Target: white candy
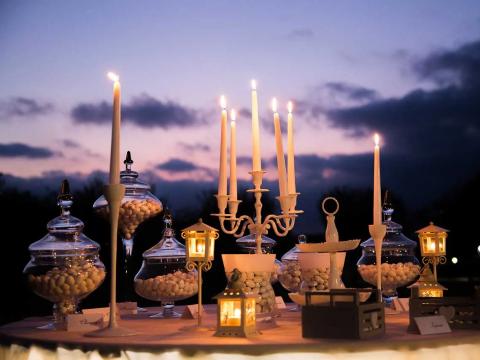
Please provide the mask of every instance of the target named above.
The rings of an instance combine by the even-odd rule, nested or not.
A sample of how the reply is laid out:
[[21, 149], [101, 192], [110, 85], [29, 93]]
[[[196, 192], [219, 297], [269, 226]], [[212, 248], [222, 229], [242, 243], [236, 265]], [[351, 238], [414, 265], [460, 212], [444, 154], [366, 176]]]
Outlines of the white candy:
[[[403, 286], [414, 281], [419, 276], [420, 270], [420, 266], [410, 262], [406, 263], [397, 263], [393, 264], [383, 263], [381, 264], [382, 274], [382, 288], [395, 288]], [[359, 265], [358, 270], [363, 280], [373, 285], [376, 285], [376, 277], [377, 273], [376, 264], [370, 265]]]
[[162, 275], [147, 279], [135, 279], [135, 290], [138, 295], [153, 301], [166, 301], [171, 300], [171, 301], [184, 299], [194, 295], [198, 292], [197, 273], [190, 272], [176, 271], [172, 274]]
[[270, 282], [271, 274], [270, 272], [242, 272], [241, 282], [243, 282], [242, 286], [242, 290], [247, 294], [253, 294], [257, 295], [256, 302], [256, 313], [267, 313], [272, 312], [275, 308], [275, 295], [272, 287]]
[[289, 262], [284, 265], [280, 270], [278, 276], [279, 280], [283, 287], [288, 290], [293, 292], [297, 292], [300, 286], [301, 282], [301, 271], [298, 262]]

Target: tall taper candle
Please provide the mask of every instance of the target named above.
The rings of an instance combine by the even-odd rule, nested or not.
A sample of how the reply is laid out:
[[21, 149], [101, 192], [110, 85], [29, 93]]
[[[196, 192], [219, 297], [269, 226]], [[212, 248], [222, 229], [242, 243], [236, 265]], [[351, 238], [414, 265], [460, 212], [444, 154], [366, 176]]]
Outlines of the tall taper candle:
[[231, 121], [230, 126], [231, 124], [230, 148], [230, 179], [229, 200], [237, 200], [237, 185], [236, 162], [236, 112], [232, 108], [230, 117]]
[[275, 97], [272, 101], [272, 110], [274, 114], [274, 127], [276, 147], [277, 161], [278, 172], [279, 190], [280, 196], [283, 196], [287, 194], [286, 171], [285, 160], [283, 148], [281, 128], [279, 115], [277, 111], [277, 101]]
[[380, 168], [380, 154], [379, 139], [379, 135], [375, 133], [374, 138], [375, 145], [374, 150], [374, 178], [373, 201], [373, 224], [376, 225], [382, 224], [382, 217], [381, 212], [382, 214], [381, 199], [381, 191]]
[[262, 169], [261, 165], [260, 144], [259, 122], [258, 105], [258, 101], [256, 87], [256, 81], [252, 79], [251, 84], [252, 92], [251, 90], [252, 112], [252, 141], [253, 145], [252, 168], [253, 171], [261, 171]]
[[294, 158], [294, 150], [293, 127], [293, 117], [292, 113], [293, 109], [293, 103], [289, 100], [287, 107], [288, 111], [287, 128], [287, 154], [288, 160], [287, 164], [288, 168], [287, 176], [288, 176], [287, 182], [288, 194], [296, 194], [296, 186]]
[[109, 184], [119, 184], [120, 180], [120, 134], [121, 112], [121, 101], [120, 97], [121, 93], [121, 89], [119, 80], [119, 76], [114, 73], [110, 72], [106, 75], [114, 82], [113, 89], [113, 108], [112, 127], [111, 142], [110, 163]]
[[222, 95], [220, 99], [220, 104], [222, 108], [221, 119], [221, 132], [220, 153], [219, 172], [218, 195], [227, 195], [227, 120], [226, 101], [225, 96]]

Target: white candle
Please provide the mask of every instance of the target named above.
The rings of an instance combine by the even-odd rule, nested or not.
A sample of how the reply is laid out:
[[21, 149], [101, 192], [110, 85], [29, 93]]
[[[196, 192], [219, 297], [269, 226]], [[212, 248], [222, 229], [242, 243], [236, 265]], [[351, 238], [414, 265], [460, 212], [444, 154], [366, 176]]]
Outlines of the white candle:
[[119, 184], [120, 180], [120, 134], [121, 112], [121, 101], [120, 97], [121, 93], [121, 89], [119, 80], [119, 76], [111, 72], [106, 75], [114, 82], [113, 87], [113, 108], [112, 127], [111, 142], [110, 163], [109, 184]]
[[280, 124], [280, 120], [279, 115], [277, 111], [277, 100], [274, 98], [272, 101], [272, 110], [274, 114], [274, 126], [276, 147], [277, 161], [278, 172], [279, 190], [280, 196], [283, 196], [287, 194], [286, 171], [284, 152], [283, 151], [282, 136]]
[[288, 182], [287, 180], [288, 192], [290, 194], [296, 194], [295, 172], [294, 155], [294, 150], [293, 127], [293, 117], [292, 113], [293, 109], [293, 105], [291, 101], [289, 101], [287, 107], [288, 111], [287, 130], [287, 151], [288, 163], [287, 161], [288, 169]]
[[219, 172], [218, 195], [227, 195], [227, 120], [226, 101], [225, 96], [222, 95], [220, 99], [220, 104], [222, 108], [221, 119], [221, 132], [220, 153]]
[[229, 200], [237, 200], [237, 185], [236, 162], [236, 112], [232, 108], [231, 113], [231, 123], [230, 150], [230, 193]]
[[262, 171], [261, 165], [260, 144], [259, 124], [258, 105], [258, 101], [256, 87], [256, 81], [252, 79], [251, 83], [252, 93], [251, 91], [252, 111], [252, 141], [253, 145], [252, 168], [253, 171]]
[[375, 145], [374, 150], [374, 178], [373, 201], [373, 224], [378, 225], [382, 224], [382, 220], [381, 193], [380, 168], [380, 154], [379, 139], [379, 135], [375, 133], [374, 138]]

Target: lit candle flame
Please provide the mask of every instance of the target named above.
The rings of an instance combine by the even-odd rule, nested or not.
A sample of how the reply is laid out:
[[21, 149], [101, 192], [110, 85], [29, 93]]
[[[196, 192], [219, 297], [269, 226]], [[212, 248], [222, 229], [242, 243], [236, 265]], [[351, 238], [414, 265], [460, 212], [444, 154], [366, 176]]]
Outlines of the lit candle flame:
[[112, 72], [108, 72], [107, 75], [109, 79], [115, 82], [118, 82], [119, 80], [119, 76], [116, 74]]
[[278, 99], [274, 98], [272, 100], [272, 110], [275, 114], [277, 112], [278, 104], [277, 100]]
[[257, 84], [256, 85], [256, 81], [257, 80], [253, 79], [251, 81], [251, 88], [252, 90], [256, 90]]
[[293, 111], [293, 105], [292, 101], [289, 101], [287, 105], [287, 109], [289, 113], [292, 113]]
[[223, 107], [221, 108], [225, 110], [227, 106], [227, 104], [226, 99], [224, 95], [223, 94], [220, 98], [220, 106]]
[[379, 144], [380, 138], [378, 133], [377, 132], [374, 136], [374, 140], [375, 146], [379, 146]]
[[236, 119], [236, 111], [233, 109], [232, 108], [230, 115], [231, 121], [235, 121]]

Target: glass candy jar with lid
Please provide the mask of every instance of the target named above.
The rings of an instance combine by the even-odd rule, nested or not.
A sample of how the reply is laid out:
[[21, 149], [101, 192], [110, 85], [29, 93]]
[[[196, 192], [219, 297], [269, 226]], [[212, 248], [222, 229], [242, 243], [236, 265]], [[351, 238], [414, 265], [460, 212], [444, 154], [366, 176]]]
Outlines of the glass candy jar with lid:
[[27, 277], [28, 285], [38, 296], [54, 303], [53, 309], [54, 323], [45, 327], [53, 329], [61, 325], [67, 315], [76, 312], [79, 301], [98, 288], [105, 279], [105, 268], [99, 257], [100, 245], [90, 239], [82, 232], [85, 223], [69, 214], [74, 199], [70, 193], [68, 180], [63, 180], [57, 203], [61, 210], [61, 215], [53, 219], [47, 224], [48, 234], [38, 241], [29, 246], [31, 259], [24, 269], [24, 273]]
[[[160, 213], [163, 209], [162, 203], [150, 191], [150, 185], [143, 182], [138, 179], [138, 173], [132, 170], [132, 166], [133, 162], [130, 151], [127, 151], [126, 157], [124, 161], [125, 169], [120, 174], [120, 183], [125, 186], [125, 194], [122, 200], [119, 212], [118, 228], [122, 238], [124, 253], [124, 257], [123, 280], [120, 276], [120, 282], [124, 287], [124, 294], [122, 294], [125, 300], [131, 300], [133, 293], [131, 286], [133, 280], [130, 259], [133, 249], [134, 237], [137, 227], [146, 220]], [[110, 221], [108, 204], [103, 194], [95, 202], [93, 206], [96, 213]]]
[[[279, 282], [287, 291], [292, 292], [298, 292], [302, 281], [301, 276], [301, 269], [299, 264], [298, 255], [301, 251], [295, 246], [284, 254], [281, 259], [281, 265], [277, 273]], [[306, 243], [306, 235], [298, 235], [298, 243], [301, 244]]]
[[161, 302], [163, 308], [161, 313], [151, 316], [162, 318], [180, 317], [182, 315], [174, 311], [174, 302], [188, 298], [198, 293], [197, 270], [186, 271], [186, 249], [175, 237], [174, 231], [172, 228], [172, 218], [169, 212], [165, 211], [164, 219], [165, 225], [165, 229], [161, 241], [151, 248], [143, 253], [143, 262], [139, 271], [136, 275], [134, 281], [135, 290], [138, 295], [149, 300]]
[[[389, 304], [397, 294], [397, 288], [411, 284], [416, 281], [420, 273], [420, 264], [418, 260], [415, 256], [415, 251], [416, 243], [405, 236], [402, 232], [402, 226], [392, 220], [392, 215], [394, 210], [387, 199], [383, 207], [384, 223], [387, 227], [387, 232], [382, 244], [381, 268], [382, 276], [382, 294]], [[357, 263], [359, 273], [364, 281], [374, 286], [376, 285], [376, 277], [377, 273], [374, 242], [372, 238], [361, 243], [362, 251], [362, 255]]]

